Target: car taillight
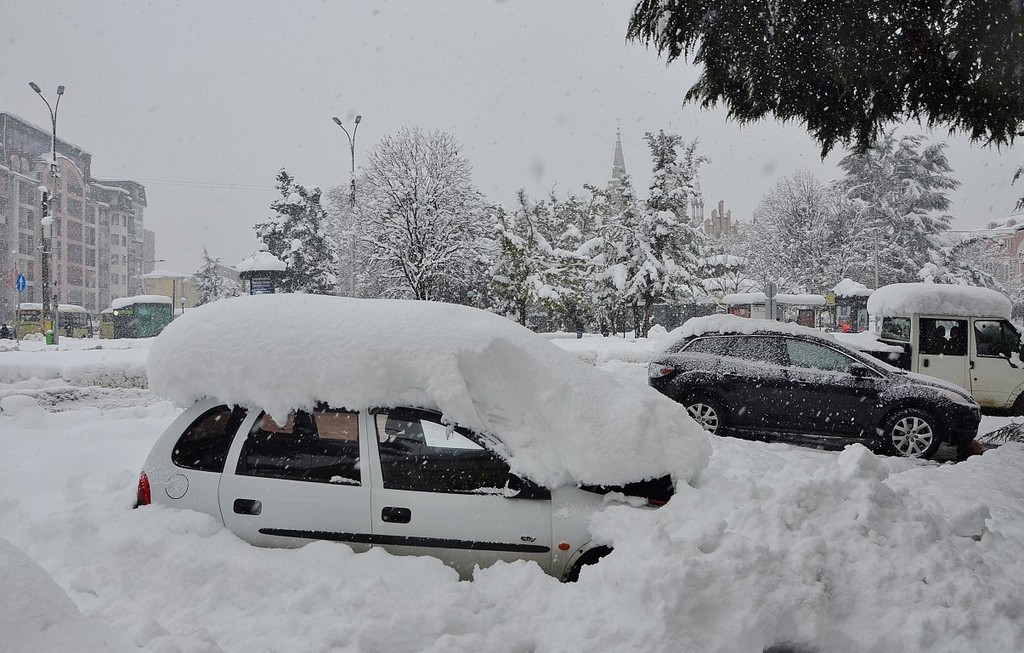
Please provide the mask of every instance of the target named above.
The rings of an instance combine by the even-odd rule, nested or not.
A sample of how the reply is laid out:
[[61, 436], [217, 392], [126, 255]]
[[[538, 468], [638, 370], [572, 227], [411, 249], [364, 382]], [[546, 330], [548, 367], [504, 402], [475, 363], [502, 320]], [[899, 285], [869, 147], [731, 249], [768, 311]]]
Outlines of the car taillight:
[[137, 492], [136, 508], [142, 506], [151, 504], [151, 487], [147, 475], [143, 471], [139, 477]]
[[667, 500], [654, 498], [647, 498], [648, 505], [655, 508], [663, 506], [667, 504]]
[[676, 371], [674, 367], [670, 365], [657, 363], [650, 363], [648, 367], [648, 372], [649, 378], [655, 379], [662, 378], [671, 374]]

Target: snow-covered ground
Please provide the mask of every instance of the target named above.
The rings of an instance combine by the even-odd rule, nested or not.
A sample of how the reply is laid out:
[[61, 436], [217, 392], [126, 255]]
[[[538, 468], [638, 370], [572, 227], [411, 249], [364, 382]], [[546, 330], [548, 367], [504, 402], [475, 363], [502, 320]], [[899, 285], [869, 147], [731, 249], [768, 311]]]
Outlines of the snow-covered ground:
[[[138, 372], [145, 369], [149, 342], [108, 343], [63, 339], [61, 352], [32, 342], [0, 357], [0, 652], [45, 651], [508, 651], [761, 651], [776, 644], [797, 651], [1024, 651], [1024, 446], [1012, 442], [956, 465], [880, 458], [857, 446], [838, 453], [712, 437], [712, 460], [694, 487], [684, 487], [667, 506], [652, 512], [611, 506], [594, 520], [593, 532], [616, 546], [612, 555], [584, 571], [578, 584], [561, 585], [530, 564], [498, 564], [467, 582], [432, 558], [396, 558], [379, 551], [355, 555], [344, 544], [317, 542], [298, 550], [264, 550], [247, 545], [204, 515], [157, 506], [132, 511], [137, 473], [154, 440], [179, 411], [139, 386]], [[605, 370], [642, 384], [652, 342], [592, 337], [554, 342]], [[989, 432], [1014, 420], [986, 417], [981, 430]]]

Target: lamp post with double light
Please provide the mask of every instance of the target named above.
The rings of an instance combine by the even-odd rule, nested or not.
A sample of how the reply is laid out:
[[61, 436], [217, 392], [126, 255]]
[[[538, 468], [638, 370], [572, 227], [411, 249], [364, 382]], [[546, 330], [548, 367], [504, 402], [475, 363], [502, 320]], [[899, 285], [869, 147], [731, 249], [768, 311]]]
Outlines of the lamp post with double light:
[[346, 128], [338, 117], [332, 117], [333, 122], [343, 130], [349, 142], [351, 159], [350, 206], [352, 213], [352, 221], [350, 233], [350, 267], [349, 290], [352, 297], [356, 297], [355, 280], [355, 242], [356, 238], [355, 225], [356, 182], [355, 171], [355, 151], [356, 133], [362, 118], [361, 115], [355, 115], [354, 126], [351, 134]]
[[52, 270], [51, 247], [54, 205], [58, 200], [57, 192], [60, 173], [56, 158], [56, 147], [57, 115], [60, 100], [65, 90], [64, 85], [58, 85], [56, 93], [58, 97], [52, 107], [36, 83], [29, 82], [30, 87], [45, 102], [50, 114], [52, 130], [50, 174], [52, 182], [50, 188], [42, 187], [42, 198], [41, 202], [42, 216], [40, 221], [41, 229], [41, 270], [43, 325], [44, 333], [47, 324], [51, 324], [53, 344], [58, 344], [59, 320], [53, 295], [50, 289], [50, 278]]

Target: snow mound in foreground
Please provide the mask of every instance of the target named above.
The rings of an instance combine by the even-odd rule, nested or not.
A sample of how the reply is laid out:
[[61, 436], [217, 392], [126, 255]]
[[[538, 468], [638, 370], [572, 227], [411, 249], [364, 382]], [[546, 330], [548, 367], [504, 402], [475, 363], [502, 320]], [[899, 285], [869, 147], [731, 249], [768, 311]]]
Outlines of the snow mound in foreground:
[[0, 595], [0, 647], [8, 653], [50, 651], [96, 651], [113, 652], [130, 650], [126, 642], [120, 640], [110, 627], [89, 619], [82, 614], [68, 596], [46, 572], [19, 549], [5, 539], [0, 538], [0, 574], [4, 590]]
[[439, 409], [451, 422], [498, 439], [506, 449], [513, 470], [549, 487], [570, 483], [616, 484], [670, 474], [680, 481], [694, 480], [710, 458], [707, 437], [680, 406], [655, 391], [586, 365], [540, 336], [503, 317], [468, 307], [432, 302], [357, 299], [293, 294], [231, 298], [188, 311], [166, 328], [153, 345], [147, 368], [151, 390], [183, 407], [203, 397], [265, 410], [281, 418], [291, 409], [310, 408], [319, 402], [355, 410], [379, 406], [415, 406]]
[[938, 315], [977, 316], [1010, 318], [1012, 306], [1010, 300], [1004, 295], [994, 290], [980, 287], [929, 283], [900, 283], [885, 286], [875, 291], [868, 299], [867, 308], [870, 314], [878, 316], [908, 316], [914, 313]]

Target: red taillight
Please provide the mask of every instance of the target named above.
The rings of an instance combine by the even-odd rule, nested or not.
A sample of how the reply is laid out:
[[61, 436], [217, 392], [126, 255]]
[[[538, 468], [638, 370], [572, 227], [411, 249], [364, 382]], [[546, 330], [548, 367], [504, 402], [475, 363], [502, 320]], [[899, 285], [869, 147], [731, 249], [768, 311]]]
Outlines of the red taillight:
[[669, 365], [653, 363], [650, 363], [648, 370], [649, 378], [654, 379], [661, 378], [672, 374], [676, 371], [674, 367]]
[[143, 471], [139, 477], [137, 492], [136, 508], [142, 506], [151, 504], [151, 487], [147, 476]]
[[667, 500], [658, 499], [654, 498], [648, 498], [647, 501], [649, 506], [655, 507], [659, 507], [663, 506], [667, 504]]

